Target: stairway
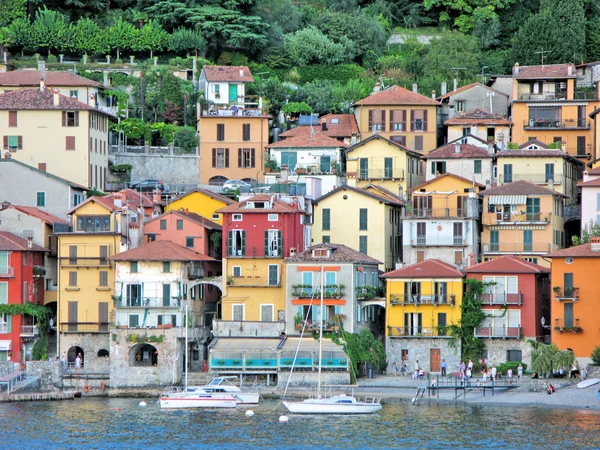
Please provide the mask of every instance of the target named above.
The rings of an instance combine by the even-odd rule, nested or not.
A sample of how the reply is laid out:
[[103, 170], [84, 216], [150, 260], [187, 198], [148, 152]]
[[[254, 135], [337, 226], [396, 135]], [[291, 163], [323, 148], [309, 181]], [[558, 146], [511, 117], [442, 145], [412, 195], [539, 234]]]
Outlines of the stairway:
[[47, 337], [47, 355], [52, 357], [52, 359], [55, 359], [57, 355], [56, 353], [57, 349], [57, 335], [58, 334], [54, 333], [53, 334], [49, 334]]

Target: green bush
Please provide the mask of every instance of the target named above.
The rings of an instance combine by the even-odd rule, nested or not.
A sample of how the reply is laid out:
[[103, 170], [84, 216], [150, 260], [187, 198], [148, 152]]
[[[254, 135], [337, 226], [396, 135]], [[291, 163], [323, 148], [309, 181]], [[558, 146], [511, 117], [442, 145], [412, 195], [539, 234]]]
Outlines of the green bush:
[[600, 365], [600, 345], [599, 345], [595, 347], [591, 354], [591, 358], [594, 365]]
[[57, 57], [55, 55], [51, 54], [49, 56], [48, 54], [47, 61], [49, 63], [53, 63], [57, 62]]
[[527, 368], [527, 364], [520, 362], [506, 362], [501, 364], [497, 365], [497, 370], [499, 373], [506, 374], [509, 368], [513, 370], [514, 377], [515, 376], [517, 375], [517, 369], [520, 363], [522, 365], [523, 369], [524, 373], [525, 372]]
[[114, 174], [119, 173], [126, 173], [132, 170], [132, 165], [130, 164], [121, 164], [119, 165], [109, 165], [109, 171]]

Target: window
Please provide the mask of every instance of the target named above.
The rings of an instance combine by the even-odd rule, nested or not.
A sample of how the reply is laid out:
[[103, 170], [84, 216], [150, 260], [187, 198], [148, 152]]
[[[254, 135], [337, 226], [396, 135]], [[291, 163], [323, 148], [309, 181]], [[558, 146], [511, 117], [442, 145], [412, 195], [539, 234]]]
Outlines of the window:
[[384, 160], [384, 178], [392, 178], [393, 174], [393, 158], [389, 157], [385, 157]]
[[234, 221], [242, 221], [243, 217], [243, 215], [241, 214], [233, 214], [232, 219]]
[[108, 271], [100, 271], [99, 274], [99, 286], [102, 287], [108, 287]]
[[426, 243], [426, 222], [417, 222], [417, 245], [425, 245]]
[[561, 117], [561, 106], [557, 107], [529, 107], [529, 127], [554, 127], [560, 125]]
[[220, 219], [220, 214], [212, 214], [212, 219], [210, 220], [215, 221], [221, 220]]
[[75, 245], [70, 245], [69, 248], [69, 265], [76, 265], [77, 263], [77, 246]]
[[512, 172], [512, 164], [504, 164], [504, 168], [503, 181], [505, 183], [509, 183], [513, 181]]
[[362, 207], [359, 211], [359, 230], [367, 230], [368, 228], [368, 209]]
[[[322, 214], [322, 230], [324, 231], [328, 231], [331, 229], [330, 226], [330, 209], [328, 208], [324, 208]], [[600, 198], [599, 200], [599, 207], [600, 205]]]
[[[462, 130], [462, 136], [465, 137], [472, 133], [470, 127], [463, 127]], [[463, 138], [462, 143], [466, 143], [467, 140]]]
[[276, 221], [274, 222], [278, 221], [278, 214], [268, 214], [268, 221]]
[[586, 137], [584, 136], [578, 136], [577, 139], [577, 155], [586, 155]]
[[406, 136], [391, 136], [390, 139], [391, 141], [403, 146], [406, 146]]
[[105, 215], [101, 216], [77, 216], [77, 231], [96, 232], [111, 231], [110, 215]]
[[359, 251], [364, 254], [367, 254], [367, 249], [368, 251], [367, 245], [368, 243], [367, 236], [359, 236]]
[[228, 256], [245, 256], [246, 252], [246, 236], [245, 231], [241, 230], [230, 230], [228, 233]]
[[499, 231], [497, 230], [491, 230], [490, 233], [490, 251], [494, 251], [495, 252], [499, 251]]
[[242, 304], [233, 304], [232, 307], [232, 319], [235, 321], [243, 321], [244, 319], [244, 305]]
[[70, 90], [70, 95], [69, 93], [70, 98], [74, 98], [77, 99], [78, 97], [78, 90]]
[[79, 125], [79, 112], [77, 111], [63, 111], [62, 114], [62, 126], [65, 127], [78, 127]]
[[77, 275], [78, 275], [77, 271], [69, 271], [69, 287], [77, 287]]
[[384, 110], [369, 110], [368, 115], [368, 127], [369, 131], [385, 131], [386, 113]]
[[462, 245], [463, 241], [463, 223], [461, 222], [454, 222], [453, 225], [453, 244], [456, 245]]
[[102, 245], [100, 246], [99, 247], [99, 261], [101, 265], [108, 265], [108, 259], [107, 261], [109, 247], [106, 245]]
[[[218, 84], [212, 84], [211, 87], [211, 91], [216, 94], [220, 94], [220, 85]], [[219, 95], [218, 95], [215, 97], [219, 98]]]
[[460, 101], [456, 101], [455, 103], [455, 107], [454, 111], [457, 113], [464, 112], [466, 107], [466, 101], [462, 100]]
[[229, 148], [212, 148], [212, 168], [229, 168]]
[[271, 286], [277, 286], [279, 283], [278, 275], [279, 267], [278, 265], [268, 265], [268, 285]]
[[267, 305], [263, 304], [260, 307], [260, 316], [261, 316], [260, 320], [270, 322], [274, 321], [274, 306], [270, 304], [271, 305]]
[[156, 234], [152, 233], [151, 233], [149, 234], [148, 235], [148, 242], [152, 242], [156, 241]]
[[239, 148], [238, 151], [238, 167], [243, 168], [255, 168], [255, 149]]
[[533, 250], [532, 247], [532, 230], [524, 230], [523, 233], [523, 250], [527, 252], [531, 252]]
[[520, 350], [507, 350], [507, 354], [506, 359], [507, 362], [521, 362], [522, 360], [522, 351]]
[[423, 149], [423, 136], [416, 136], [415, 139], [415, 147], [414, 149], [418, 151], [422, 151]]
[[482, 172], [482, 161], [480, 160], [474, 160], [474, 168], [473, 170], [475, 174], [481, 174]]
[[167, 228], [167, 221], [165, 219], [161, 219], [160, 222], [160, 230], [166, 230]]
[[17, 120], [18, 116], [18, 112], [16, 111], [9, 111], [9, 114], [8, 127], [17, 127], [18, 122]]
[[183, 220], [177, 220], [177, 230], [183, 230]]
[[406, 124], [406, 110], [392, 110], [390, 117], [390, 131], [404, 131], [407, 129]]
[[233, 266], [232, 269], [232, 276], [235, 277], [241, 277], [242, 275], [242, 270], [241, 266]]
[[441, 174], [439, 175], [446, 173], [446, 161], [432, 161], [431, 164], [431, 174], [434, 175]]
[[282, 234], [281, 230], [266, 230], [265, 233], [265, 256], [276, 257], [281, 257], [283, 249]]
[[526, 221], [540, 221], [540, 198], [526, 198]]
[[170, 273], [171, 271], [171, 263], [168, 261], [163, 261], [163, 272], [166, 273]]
[[189, 248], [193, 248], [194, 246], [194, 237], [186, 237], [186, 247]]
[[330, 243], [330, 236], [328, 235], [323, 235], [322, 238], [322, 243]]
[[426, 110], [411, 110], [411, 131], [428, 131], [427, 121], [428, 111]]
[[251, 139], [251, 124], [243, 124], [243, 136], [242, 140], [245, 141], [250, 141]]
[[3, 146], [5, 150], [15, 151], [17, 150], [21, 150], [22, 148], [22, 136], [4, 136], [3, 139]]
[[545, 181], [547, 184], [550, 180], [554, 180], [555, 179], [554, 172], [554, 164], [552, 163], [549, 163], [545, 164]]
[[36, 206], [39, 207], [45, 207], [46, 205], [46, 193], [44, 192], [37, 192], [36, 197]]
[[130, 314], [129, 317], [129, 327], [131, 328], [135, 328], [139, 326], [139, 315], [135, 314]]
[[224, 141], [225, 139], [225, 124], [217, 124], [217, 141]]
[[130, 264], [130, 272], [133, 273], [138, 273], [138, 261], [131, 261]]
[[8, 257], [8, 252], [0, 252], [0, 274], [8, 274], [9, 272]]
[[[65, 150], [69, 151], [73, 151], [76, 150], [75, 145], [75, 136], [66, 136], [65, 139]], [[97, 146], [96, 148], [96, 153], [97, 151]]]

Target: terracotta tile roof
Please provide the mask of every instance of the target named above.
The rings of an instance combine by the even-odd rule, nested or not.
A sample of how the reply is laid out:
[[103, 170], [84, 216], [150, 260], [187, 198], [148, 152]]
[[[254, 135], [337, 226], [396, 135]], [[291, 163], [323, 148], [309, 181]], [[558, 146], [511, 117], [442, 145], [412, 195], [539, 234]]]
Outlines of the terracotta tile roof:
[[[450, 177], [467, 183], [472, 186], [473, 185], [473, 180], [470, 180], [449, 172], [440, 175], [428, 181], [426, 181], [414, 187], [409, 191], [413, 192], [419, 190], [432, 183], [438, 180], [443, 178]], [[474, 183], [476, 187], [477, 186], [481, 188], [485, 188], [485, 185], [478, 183]]]
[[493, 155], [487, 151], [477, 146], [470, 144], [458, 144], [460, 152], [456, 153], [456, 144], [446, 144], [446, 145], [439, 147], [428, 154], [421, 157], [421, 158], [426, 160], [433, 159], [453, 159], [482, 158], [493, 158]]
[[543, 149], [547, 149], [548, 147], [546, 144], [534, 138], [531, 138], [526, 142], [520, 145], [519, 145], [518, 149], [523, 149], [528, 147], [532, 145], [534, 145]]
[[[206, 77], [209, 82], [221, 81], [230, 82], [253, 82], [254, 80], [249, 68], [246, 66], [216, 66], [206, 65], [202, 67]], [[240, 69], [244, 73], [240, 76]]]
[[[353, 134], [357, 135], [359, 131], [355, 116], [352, 114], [328, 114], [318, 119], [318, 124], [312, 128], [330, 137], [346, 137], [350, 138]], [[297, 126], [280, 134], [280, 137], [291, 137], [305, 132], [311, 128], [310, 126]], [[322, 130], [322, 126], [323, 122], [326, 122], [327, 130]], [[331, 122], [337, 118], [338, 124]]]
[[292, 213], [305, 212], [301, 210], [299, 205], [294, 206], [281, 200], [274, 200], [272, 208], [247, 208], [246, 205], [250, 202], [271, 202], [271, 196], [263, 194], [260, 194], [237, 203], [227, 206], [216, 211], [219, 213], [235, 213], [252, 214], [263, 213], [261, 214], [270, 213]]
[[468, 135], [462, 136], [460, 137], [448, 142], [447, 144], [452, 144], [467, 139], [467, 141], [471, 139], [472, 139], [479, 142], [487, 147], [492, 144], [487, 141], [471, 134], [466, 134]]
[[83, 77], [73, 72], [63, 71], [45, 71], [44, 74], [36, 70], [18, 70], [0, 73], [0, 86], [36, 86], [39, 88], [42, 75], [45, 75], [45, 85], [48, 87], [60, 87], [64, 86], [75, 87], [102, 87], [101, 83]]
[[[542, 65], [532, 66], [522, 66], [518, 67], [518, 72], [515, 71], [517, 67], [513, 67], [513, 76], [517, 79], [546, 79], [569, 78], [577, 78], [577, 70], [573, 64], [569, 63], [567, 64], [553, 64], [541, 66]], [[569, 75], [569, 67], [571, 67], [571, 75]]]
[[113, 115], [66, 96], [59, 94], [59, 104], [54, 106], [54, 94], [51, 90], [41, 91], [38, 89], [20, 89], [15, 91], [0, 93], [0, 110], [55, 110], [59, 111], [74, 110], [86, 110], [113, 117]]
[[595, 168], [592, 168], [588, 170], [587, 171], [589, 175], [600, 175], [600, 166], [599, 166]]
[[583, 257], [596, 258], [600, 257], [600, 245], [598, 250], [592, 250], [592, 242], [560, 250], [546, 255], [546, 257], [553, 258], [576, 257]]
[[600, 178], [595, 178], [597, 179], [586, 181], [588, 182], [578, 182], [577, 185], [579, 187], [600, 187]]
[[402, 203], [403, 199], [391, 191], [378, 185], [373, 184], [369, 184], [365, 186], [364, 185], [363, 189], [369, 191], [367, 192], [376, 191], [376, 195], [380, 195], [383, 197], [388, 197], [392, 200]]
[[351, 191], [374, 199], [386, 204], [397, 206], [401, 206], [405, 203], [397, 196], [391, 197], [384, 195], [380, 194], [376, 194], [365, 189], [361, 189], [357, 188], [347, 185], [343, 185], [312, 201], [314, 205], [325, 199], [342, 191]]
[[315, 148], [319, 147], [336, 148], [347, 148], [348, 145], [331, 137], [328, 136], [317, 129], [315, 133], [311, 133], [310, 127], [301, 127], [307, 131], [305, 131], [266, 146], [264, 148]]
[[199, 193], [207, 196], [211, 198], [222, 202], [228, 205], [236, 202], [230, 198], [211, 191], [206, 189], [199, 188], [195, 188], [182, 194], [178, 196], [173, 198], [172, 201], [179, 200], [191, 194], [195, 193]]
[[[352, 263], [377, 265], [381, 264], [381, 262], [360, 252], [341, 244], [324, 243], [311, 246], [304, 251], [293, 256], [284, 259], [286, 263], [303, 262], [334, 263]], [[330, 257], [313, 257], [312, 250], [320, 248], [326, 248], [331, 250]]]
[[70, 181], [45, 171], [40, 170], [36, 167], [30, 166], [22, 162], [15, 159], [9, 158], [0, 158], [0, 163], [13, 163], [19, 165], [39, 174], [43, 174], [43, 175], [53, 179], [57, 180], [74, 188], [81, 190], [88, 190], [88, 188], [84, 186]]
[[395, 85], [389, 88], [369, 96], [355, 103], [354, 105], [364, 106], [373, 105], [433, 105], [437, 106], [441, 104], [434, 99], [413, 92], [404, 88]]
[[556, 191], [551, 190], [523, 180], [513, 182], [500, 185], [486, 190], [481, 193], [483, 196], [492, 195], [549, 195], [565, 197], [566, 196]]
[[25, 214], [35, 217], [50, 225], [57, 223], [68, 225], [70, 224], [68, 222], [60, 218], [50, 214], [35, 207], [24, 206], [16, 205], [8, 205], [8, 206], [0, 210], [1, 211], [5, 209], [14, 209], [24, 213]]
[[95, 202], [107, 208], [111, 213], [120, 209], [113, 203], [112, 199], [100, 196], [92, 196], [87, 199], [83, 202], [77, 205], [69, 211], [68, 210], [67, 215], [71, 215], [75, 211], [84, 205], [89, 202]]
[[394, 147], [398, 149], [411, 154], [414, 156], [420, 157], [423, 155], [418, 151], [412, 150], [400, 144], [390, 140], [386, 138], [379, 134], [373, 134], [367, 138], [362, 140], [351, 146], [345, 151], [348, 153], [359, 147], [365, 145], [373, 140], [382, 140]]
[[470, 267], [465, 270], [468, 273], [516, 273], [550, 273], [550, 269], [544, 267], [522, 259], [512, 255], [506, 255], [495, 259], [480, 263]]
[[171, 210], [159, 216], [155, 217], [145, 223], [147, 224], [162, 219], [164, 219], [166, 215], [174, 214], [179, 216], [183, 218], [186, 218], [195, 223], [204, 227], [209, 230], [215, 230], [220, 231], [222, 230], [222, 226], [198, 214], [191, 212], [187, 212], [180, 210]]
[[32, 243], [30, 248], [26, 239], [19, 237], [12, 233], [4, 231], [0, 231], [0, 251], [45, 251], [47, 250], [37, 245]]
[[493, 114], [478, 108], [458, 115], [444, 122], [445, 125], [496, 125], [504, 125], [509, 126], [513, 123], [499, 115]]
[[474, 87], [480, 86], [488, 90], [502, 95], [508, 97], [506, 93], [493, 89], [478, 82], [476, 82], [460, 87], [454, 91], [451, 91], [446, 94], [441, 96], [436, 99], [440, 100], [440, 101], [451, 97], [455, 95], [470, 89]]
[[504, 150], [496, 153], [496, 158], [509, 157], [513, 157], [517, 158], [519, 157], [534, 158], [538, 157], [543, 158], [553, 157], [554, 158], [558, 157], [566, 159], [576, 164], [583, 165], [584, 163], [575, 158], [559, 149], [545, 149], [537, 150], [533, 149], [529, 150], [524, 149], [522, 150]]
[[[127, 188], [117, 192], [109, 194], [105, 197], [110, 199], [114, 202], [118, 195], [116, 194], [121, 194], [123, 199], [123, 205], [126, 205], [134, 207], [139, 207], [141, 203], [143, 208], [151, 208], [155, 206], [155, 204], [149, 196], [144, 194], [140, 195], [140, 193], [132, 189]], [[140, 201], [141, 196], [141, 202]]]
[[383, 278], [405, 278], [409, 279], [420, 278], [461, 278], [465, 275], [453, 265], [447, 263], [437, 259], [428, 259], [419, 263], [408, 265], [402, 268], [391, 271], [386, 273], [381, 276]]
[[209, 256], [201, 254], [190, 249], [184, 247], [174, 242], [165, 240], [157, 240], [118, 254], [108, 258], [117, 261], [217, 261]]

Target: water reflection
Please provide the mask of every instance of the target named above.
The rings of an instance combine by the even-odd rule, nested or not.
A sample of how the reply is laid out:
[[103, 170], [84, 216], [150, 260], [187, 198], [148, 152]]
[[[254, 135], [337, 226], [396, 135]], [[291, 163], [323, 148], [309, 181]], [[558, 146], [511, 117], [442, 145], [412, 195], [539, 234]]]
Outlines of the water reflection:
[[379, 415], [346, 417], [334, 416], [291, 416], [289, 424], [278, 424], [278, 418], [284, 409], [272, 410], [279, 403], [274, 401], [264, 402], [253, 408], [256, 414], [253, 418], [245, 417], [244, 410], [180, 411], [163, 411], [149, 400], [146, 408], [138, 407], [139, 399], [85, 399], [63, 402], [6, 404], [0, 406], [0, 427], [5, 430], [19, 430], [14, 441], [3, 439], [0, 448], [20, 449], [57, 448], [63, 449], [86, 448], [168, 448], [172, 449], [207, 448], [275, 448], [279, 449], [334, 448], [362, 449], [369, 448], [565, 448], [597, 447], [600, 442], [600, 412], [587, 410], [559, 410], [542, 407], [505, 406], [423, 405], [417, 407], [406, 404], [385, 406]]

